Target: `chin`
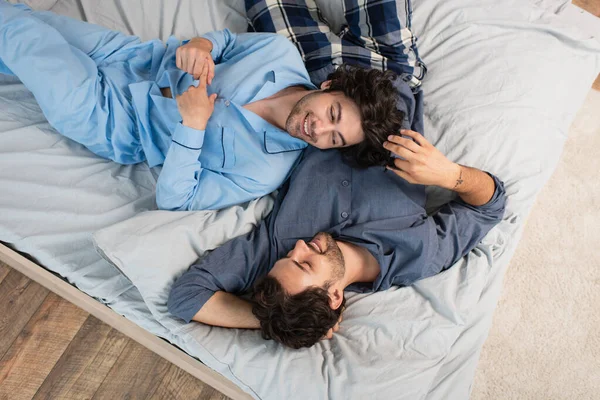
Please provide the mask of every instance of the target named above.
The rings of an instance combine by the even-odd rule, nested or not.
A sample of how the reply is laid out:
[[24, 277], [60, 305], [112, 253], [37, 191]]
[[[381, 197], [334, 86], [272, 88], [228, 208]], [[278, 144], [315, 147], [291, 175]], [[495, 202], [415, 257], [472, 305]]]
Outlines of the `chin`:
[[301, 128], [300, 121], [296, 121], [296, 119], [293, 120], [295, 121], [291, 121], [289, 129], [285, 129], [290, 135], [291, 136], [306, 142], [305, 137], [304, 139], [302, 133]]

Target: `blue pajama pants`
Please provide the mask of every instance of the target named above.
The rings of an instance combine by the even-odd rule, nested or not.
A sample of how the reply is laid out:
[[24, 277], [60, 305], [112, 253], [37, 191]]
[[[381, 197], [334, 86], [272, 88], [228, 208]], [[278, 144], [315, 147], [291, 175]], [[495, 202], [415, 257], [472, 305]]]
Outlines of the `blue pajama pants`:
[[0, 0], [0, 73], [13, 73], [32, 92], [49, 123], [63, 135], [82, 144], [99, 156], [124, 164], [137, 163], [146, 160], [137, 131], [135, 112], [128, 87], [132, 83], [154, 79], [163, 46], [160, 41], [141, 42], [139, 38], [49, 12], [34, 11], [23, 5], [11, 5], [4, 0]]

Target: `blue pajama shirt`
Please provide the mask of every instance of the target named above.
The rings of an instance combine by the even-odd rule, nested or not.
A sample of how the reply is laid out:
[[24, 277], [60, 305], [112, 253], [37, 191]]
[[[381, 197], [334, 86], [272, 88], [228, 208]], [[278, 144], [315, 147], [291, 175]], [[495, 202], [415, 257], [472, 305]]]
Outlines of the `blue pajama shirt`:
[[99, 156], [124, 164], [131, 164], [147, 161], [150, 166], [163, 165], [157, 184], [157, 203], [160, 209], [175, 210], [218, 209], [250, 200], [272, 192], [286, 179], [307, 144], [268, 123], [257, 115], [243, 108], [245, 104], [264, 99], [290, 86], [299, 85], [314, 89], [298, 50], [283, 36], [267, 33], [232, 34], [228, 29], [203, 35], [213, 43], [212, 56], [215, 62], [215, 76], [208, 90], [209, 94], [217, 93], [218, 99], [205, 131], [183, 127], [175, 99], [161, 96], [160, 87], [170, 87], [173, 95], [178, 95], [197, 83], [192, 76], [178, 69], [175, 64], [175, 53], [181, 42], [172, 36], [166, 43], [156, 40], [141, 42], [139, 38], [49, 12], [34, 11], [23, 5], [12, 5], [0, 0], [0, 73], [13, 73], [31, 90], [50, 124], [62, 134], [82, 144]]

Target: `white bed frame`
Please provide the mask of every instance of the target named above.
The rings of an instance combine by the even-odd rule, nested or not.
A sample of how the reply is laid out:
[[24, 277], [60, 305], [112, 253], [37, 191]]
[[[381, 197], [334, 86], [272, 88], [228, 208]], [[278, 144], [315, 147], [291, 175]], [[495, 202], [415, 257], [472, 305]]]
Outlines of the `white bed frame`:
[[234, 400], [248, 400], [253, 398], [226, 378], [175, 346], [145, 330], [114, 311], [39, 265], [6, 246], [0, 242], [0, 260], [43, 286], [119, 331], [180, 368]]

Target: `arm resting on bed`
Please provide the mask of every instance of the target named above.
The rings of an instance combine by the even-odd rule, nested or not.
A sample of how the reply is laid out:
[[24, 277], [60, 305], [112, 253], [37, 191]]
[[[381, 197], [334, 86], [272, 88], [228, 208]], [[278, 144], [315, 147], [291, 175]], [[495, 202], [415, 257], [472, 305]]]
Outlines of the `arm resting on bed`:
[[463, 172], [464, 187], [463, 192], [458, 192], [460, 198], [444, 205], [433, 215], [429, 219], [433, 238], [430, 243], [430, 268], [438, 272], [448, 268], [478, 245], [478, 244], [491, 229], [501, 221], [505, 211], [506, 197], [504, 186], [502, 181], [490, 174], [478, 170], [462, 167], [467, 173]]
[[248, 292], [258, 277], [265, 275], [268, 271], [270, 248], [270, 238], [267, 218], [249, 233], [235, 238], [212, 251], [197, 263], [193, 265], [175, 281], [171, 289], [168, 300], [168, 309], [170, 313], [188, 322], [193, 320], [212, 325], [234, 327], [259, 327], [252, 314], [250, 304], [240, 298], [236, 294]]
[[210, 325], [231, 328], [256, 329], [260, 328], [259, 322], [253, 314], [251, 303], [232, 294], [220, 291], [212, 296], [196, 314], [193, 318], [194, 321]]

